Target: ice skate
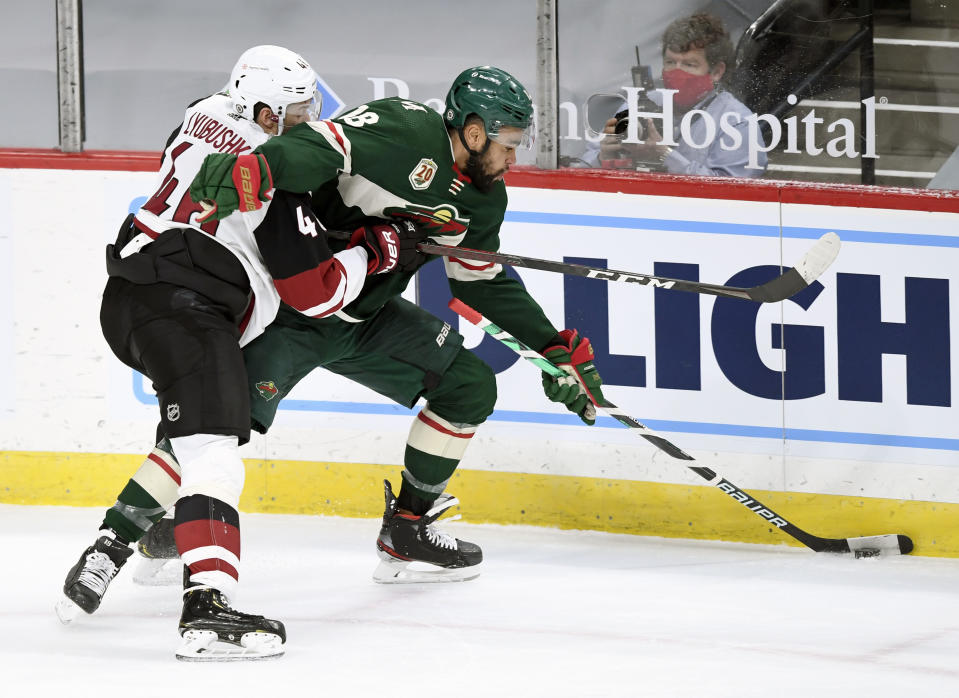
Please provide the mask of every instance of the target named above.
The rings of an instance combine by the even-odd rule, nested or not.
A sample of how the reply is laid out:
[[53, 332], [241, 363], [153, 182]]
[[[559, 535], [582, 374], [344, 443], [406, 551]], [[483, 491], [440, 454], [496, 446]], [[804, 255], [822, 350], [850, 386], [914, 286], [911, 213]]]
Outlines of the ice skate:
[[283, 655], [286, 636], [283, 622], [233, 610], [219, 591], [209, 587], [200, 586], [185, 590], [183, 610], [179, 625], [179, 631], [183, 641], [176, 653], [177, 659], [184, 661], [234, 661], [271, 659]]
[[80, 611], [91, 614], [96, 611], [109, 585], [133, 551], [126, 545], [114, 539], [111, 535], [101, 535], [94, 544], [85, 550], [68, 574], [63, 587], [64, 597], [60, 599], [56, 605], [56, 612], [62, 623], [69, 623], [77, 617]]
[[[386, 505], [382, 526], [377, 542], [377, 551], [381, 561], [373, 574], [373, 580], [381, 584], [465, 581], [479, 576], [482, 551], [476, 544], [459, 540], [437, 529], [434, 523], [446, 510], [458, 503], [457, 499], [448, 494], [441, 495], [427, 512], [419, 517], [397, 512], [397, 502], [388, 481], [384, 481]], [[459, 519], [458, 515], [447, 520]]]
[[182, 566], [175, 543], [172, 518], [162, 518], [150, 528], [137, 544], [138, 562], [133, 574], [134, 583], [145, 586], [169, 586], [181, 584]]

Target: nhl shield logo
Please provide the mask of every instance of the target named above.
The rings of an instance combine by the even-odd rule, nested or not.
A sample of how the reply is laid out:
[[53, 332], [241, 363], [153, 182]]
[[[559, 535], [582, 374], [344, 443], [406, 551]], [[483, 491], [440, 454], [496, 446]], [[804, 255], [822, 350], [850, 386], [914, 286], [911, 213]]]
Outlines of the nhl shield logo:
[[166, 413], [168, 421], [174, 422], [178, 420], [180, 416], [180, 408], [178, 403], [172, 403], [167, 405]]
[[417, 190], [426, 190], [430, 185], [438, 168], [435, 162], [427, 158], [423, 158], [409, 175], [409, 180], [413, 188]]
[[278, 394], [278, 390], [273, 381], [260, 381], [254, 385], [261, 396], [268, 401], [272, 400]]

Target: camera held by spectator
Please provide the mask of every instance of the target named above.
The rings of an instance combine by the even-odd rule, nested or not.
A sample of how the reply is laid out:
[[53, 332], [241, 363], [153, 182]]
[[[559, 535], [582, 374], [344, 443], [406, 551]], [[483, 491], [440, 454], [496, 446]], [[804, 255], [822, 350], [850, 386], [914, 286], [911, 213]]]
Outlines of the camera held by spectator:
[[[628, 120], [629, 110], [628, 108], [616, 113], [613, 118], [614, 123], [612, 133], [618, 135], [625, 137], [628, 131], [629, 119]], [[661, 112], [663, 107], [650, 99], [645, 93], [641, 93], [638, 97], [637, 104], [639, 111], [646, 112]], [[638, 123], [639, 135], [639, 139], [645, 141], [650, 140], [650, 133], [646, 119], [641, 119]]]
[[[675, 21], [668, 26], [662, 38], [663, 89], [654, 90], [647, 86], [624, 88], [633, 104], [620, 104], [614, 116], [606, 121], [603, 128], [604, 137], [594, 157], [602, 167], [656, 170], [677, 174], [750, 177], [762, 176], [768, 162], [761, 143], [750, 143], [758, 137], [748, 127], [751, 111], [738, 99], [722, 88], [722, 81], [734, 58], [730, 37], [719, 19], [702, 12]], [[635, 134], [630, 133], [630, 110], [639, 117]]]

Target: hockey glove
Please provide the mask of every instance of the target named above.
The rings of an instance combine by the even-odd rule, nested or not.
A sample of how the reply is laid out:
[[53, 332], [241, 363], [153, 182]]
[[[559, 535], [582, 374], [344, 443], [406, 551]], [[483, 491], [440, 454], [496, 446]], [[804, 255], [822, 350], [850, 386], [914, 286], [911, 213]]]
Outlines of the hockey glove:
[[264, 201], [271, 199], [269, 191], [273, 188], [272, 177], [269, 166], [262, 154], [248, 154], [237, 156], [226, 154], [214, 154], [206, 157], [190, 187], [190, 197], [202, 206], [203, 212], [198, 218], [198, 222], [203, 223], [211, 219], [219, 220], [238, 210], [246, 212], [260, 209]]
[[414, 271], [427, 259], [426, 255], [418, 251], [417, 244], [426, 238], [426, 231], [422, 230], [411, 221], [402, 221], [384, 222], [366, 225], [355, 230], [351, 236], [348, 248], [363, 246], [368, 252], [368, 275], [384, 273], [398, 273]]
[[565, 404], [568, 409], [576, 414], [587, 424], [591, 425], [595, 423], [596, 411], [592, 398], [598, 402], [605, 401], [600, 388], [602, 381], [593, 363], [593, 351], [588, 338], [581, 338], [576, 330], [565, 329], [541, 353], [554, 364], [568, 373], [567, 377], [555, 378], [544, 372], [542, 376], [543, 387], [548, 399]]

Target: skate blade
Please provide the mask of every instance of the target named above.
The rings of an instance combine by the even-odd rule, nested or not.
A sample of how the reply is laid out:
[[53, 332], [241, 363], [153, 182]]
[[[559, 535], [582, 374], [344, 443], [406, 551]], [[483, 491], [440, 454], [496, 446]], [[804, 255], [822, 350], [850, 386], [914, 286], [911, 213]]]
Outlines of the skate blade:
[[285, 651], [282, 640], [279, 636], [271, 633], [253, 632], [245, 633], [240, 640], [240, 646], [231, 643], [219, 642], [216, 631], [188, 630], [182, 636], [183, 642], [174, 655], [179, 661], [200, 662], [252, 661], [274, 659], [283, 655]]
[[55, 606], [55, 611], [58, 618], [62, 624], [67, 625], [71, 623], [80, 615], [84, 612], [78, 605], [67, 597], [63, 596], [57, 602]]
[[381, 561], [373, 573], [373, 580], [378, 583], [385, 584], [402, 584], [425, 583], [458, 582], [471, 580], [479, 576], [481, 571], [481, 564], [462, 568], [444, 568], [424, 563], [419, 563], [389, 558]]
[[142, 586], [170, 586], [182, 584], [182, 561], [178, 558], [167, 558], [163, 559], [151, 558], [141, 558], [133, 574], [133, 583]]

